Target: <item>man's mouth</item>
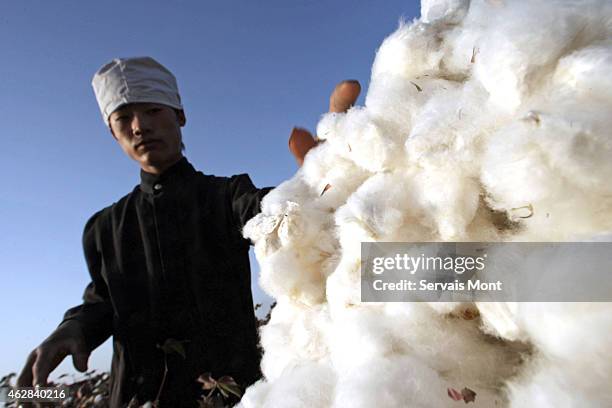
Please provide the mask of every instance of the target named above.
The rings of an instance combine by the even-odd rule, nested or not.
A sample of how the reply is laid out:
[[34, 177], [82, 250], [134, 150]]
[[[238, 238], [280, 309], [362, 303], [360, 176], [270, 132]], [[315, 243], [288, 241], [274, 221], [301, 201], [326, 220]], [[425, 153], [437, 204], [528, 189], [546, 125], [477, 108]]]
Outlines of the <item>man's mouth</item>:
[[148, 140], [140, 142], [135, 146], [136, 151], [137, 150], [141, 148], [147, 149], [151, 147], [157, 145], [155, 144], [161, 143], [157, 140]]

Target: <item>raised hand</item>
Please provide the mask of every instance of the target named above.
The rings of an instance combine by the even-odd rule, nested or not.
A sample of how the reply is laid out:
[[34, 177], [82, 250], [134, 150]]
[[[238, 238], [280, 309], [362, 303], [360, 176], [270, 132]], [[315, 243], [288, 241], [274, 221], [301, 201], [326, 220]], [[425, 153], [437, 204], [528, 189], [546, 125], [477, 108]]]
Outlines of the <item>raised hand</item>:
[[[361, 91], [361, 87], [358, 81], [354, 80], [345, 80], [337, 84], [330, 97], [329, 104], [329, 112], [346, 112], [350, 107], [354, 105]], [[309, 131], [303, 128], [295, 127], [292, 131], [289, 140], [289, 148], [291, 152], [300, 166], [303, 164], [304, 158], [310, 149], [319, 143], [318, 138], [313, 137]]]

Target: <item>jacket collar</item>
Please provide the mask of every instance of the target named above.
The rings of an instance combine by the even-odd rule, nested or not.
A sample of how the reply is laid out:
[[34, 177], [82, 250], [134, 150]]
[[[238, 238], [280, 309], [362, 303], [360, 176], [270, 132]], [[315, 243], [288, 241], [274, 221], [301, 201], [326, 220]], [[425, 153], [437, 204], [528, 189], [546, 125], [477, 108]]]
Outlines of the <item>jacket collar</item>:
[[161, 191], [164, 187], [175, 184], [187, 178], [191, 175], [196, 173], [194, 168], [184, 156], [160, 175], [149, 173], [141, 169], [140, 174], [141, 178], [140, 189], [147, 193], [152, 193], [156, 191]]

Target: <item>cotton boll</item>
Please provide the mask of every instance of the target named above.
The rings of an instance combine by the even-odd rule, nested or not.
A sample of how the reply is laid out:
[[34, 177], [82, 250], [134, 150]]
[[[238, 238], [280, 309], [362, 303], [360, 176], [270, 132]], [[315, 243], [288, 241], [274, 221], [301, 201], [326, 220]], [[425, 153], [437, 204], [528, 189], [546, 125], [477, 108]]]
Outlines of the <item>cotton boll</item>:
[[[604, 303], [516, 303], [508, 316], [512, 316], [521, 329], [522, 335], [527, 337], [533, 342], [536, 352], [520, 377], [509, 384], [512, 406], [524, 406], [527, 400], [540, 406], [607, 406], [612, 399], [612, 393], [609, 389], [609, 379], [612, 374], [612, 363], [608, 356], [611, 343], [609, 339], [612, 334], [612, 322], [609, 305]], [[551, 275], [553, 267], [548, 272], [544, 272], [544, 280], [558, 279], [563, 280], [562, 276]], [[567, 264], [562, 259], [552, 258], [559, 267]]]
[[329, 143], [333, 144], [340, 140], [339, 149], [346, 150], [344, 156], [350, 159], [358, 166], [370, 172], [379, 172], [388, 169], [400, 160], [402, 154], [397, 136], [387, 130], [382, 122], [377, 120], [363, 108], [352, 108], [338, 122], [335, 127], [335, 132], [341, 136], [328, 137]]
[[539, 358], [535, 360], [532, 369], [525, 374], [524, 382], [512, 389], [517, 403], [528, 398], [543, 400], [543, 406], [564, 406], [608, 406], [612, 401], [612, 393], [609, 388], [609, 380], [612, 375], [612, 362], [609, 357], [612, 331], [612, 321], [609, 304], [603, 303], [527, 303], [521, 305], [520, 313], [526, 328], [540, 351]]
[[[333, 130], [326, 131], [328, 139], [320, 138], [323, 142], [312, 148], [305, 157], [304, 163], [301, 169], [304, 177], [304, 181], [314, 188], [316, 192], [321, 193], [320, 185], [325, 175], [330, 169], [343, 164], [343, 156], [349, 149], [343, 134], [338, 130], [342, 121], [343, 115], [333, 113], [322, 117], [332, 118], [326, 122], [333, 122]], [[318, 128], [318, 133], [323, 135], [320, 124]]]
[[439, 237], [443, 240], [455, 240], [464, 237], [466, 228], [473, 219], [479, 204], [480, 187], [475, 180], [464, 174], [458, 169], [447, 167], [441, 167], [421, 172], [416, 178], [416, 187], [419, 194], [419, 200], [422, 207], [427, 208], [427, 212], [433, 216]]
[[[318, 207], [332, 211], [336, 209], [345, 202], [347, 198], [370, 174], [370, 173], [356, 165], [353, 161], [348, 158], [339, 157], [338, 149], [334, 149], [334, 144], [331, 140], [321, 144], [315, 149], [309, 152], [302, 168], [302, 172], [305, 183], [312, 187], [314, 194], [311, 196], [309, 201], [315, 200]], [[348, 152], [348, 144], [340, 146], [340, 149], [345, 148]]]
[[423, 0], [421, 3], [421, 20], [428, 23], [438, 20], [445, 20], [445, 22], [451, 22], [456, 23], [462, 20], [469, 7], [470, 1], [468, 0]]
[[[296, 203], [288, 202], [285, 213], [275, 216], [265, 216], [261, 214], [250, 221], [245, 229], [246, 233], [250, 233], [251, 229], [260, 232], [265, 231], [268, 235], [260, 234], [255, 246], [255, 253], [261, 264], [261, 272], [260, 283], [267, 292], [274, 296], [286, 295], [308, 304], [318, 303], [323, 300], [324, 280], [328, 272], [327, 259], [337, 251], [338, 245], [333, 235], [321, 233], [333, 226], [333, 219], [328, 211], [324, 211], [313, 205], [300, 206]], [[251, 233], [248, 237], [255, 237], [256, 233]], [[310, 274], [304, 273], [308, 269]]]
[[[416, 407], [455, 407], [457, 402], [450, 399], [447, 395], [447, 387], [458, 386], [445, 380], [440, 375], [418, 359], [407, 356], [376, 359], [356, 367], [347, 375], [340, 377], [336, 385], [336, 395], [333, 407], [363, 407], [382, 406], [391, 408]], [[490, 407], [500, 403], [501, 399], [492, 398], [486, 391], [480, 391], [473, 407]]]
[[[368, 111], [378, 119], [388, 121], [394, 124], [398, 135], [402, 135], [404, 139], [409, 135], [415, 117], [427, 100], [426, 96], [423, 92], [423, 85], [422, 77], [406, 78], [402, 75], [391, 73], [382, 73], [372, 78], [368, 91], [365, 102]], [[402, 138], [398, 142], [402, 143]]]
[[332, 310], [337, 307], [342, 308], [359, 304], [361, 300], [361, 265], [358, 252], [354, 256], [344, 255], [334, 270], [327, 279], [326, 284], [326, 298]]
[[[252, 239], [255, 243], [255, 254], [262, 263], [262, 271], [261, 284], [267, 290], [278, 295], [290, 293], [295, 296], [295, 286], [303, 283], [310, 285], [312, 290], [302, 296], [302, 300], [306, 302], [316, 302], [319, 297], [323, 287], [323, 278], [319, 273], [313, 272], [306, 281], [303, 274], [292, 274], [292, 270], [307, 269], [314, 271], [322, 271], [322, 263], [336, 251], [337, 245], [335, 238], [329, 234], [321, 233], [332, 226], [333, 219], [328, 211], [311, 202], [302, 206], [297, 203], [290, 201], [277, 200], [275, 208], [284, 210], [279, 214], [267, 215], [262, 212], [247, 223], [244, 230], [245, 237]], [[283, 267], [282, 272], [288, 274], [288, 279], [277, 281], [279, 273], [273, 271], [278, 267]]]
[[571, 370], [567, 364], [561, 365], [552, 364], [548, 361], [542, 360], [533, 366], [529, 372], [524, 374], [524, 378], [508, 384], [508, 392], [511, 403], [510, 408], [521, 408], [527, 406], [534, 406], [546, 408], [569, 408], [580, 407], [595, 408], [612, 406], [612, 396], [609, 391], [609, 374], [602, 376], [592, 370], [582, 371]]
[[261, 287], [271, 296], [275, 297], [288, 296], [305, 303], [310, 304], [315, 304], [321, 302], [324, 297], [324, 283], [320, 271], [315, 266], [304, 261], [301, 255], [289, 249], [280, 249], [272, 254], [259, 260], [261, 268], [260, 283]]
[[[529, 226], [535, 240], [539, 231], [557, 239], [571, 239], [570, 237], [609, 228], [610, 224], [605, 215], [611, 207], [604, 178], [610, 173], [610, 143], [602, 128], [589, 130], [577, 120], [572, 120], [572, 116], [576, 117], [576, 111], [568, 117], [555, 116], [532, 111], [515, 123], [493, 135], [484, 158], [482, 179], [488, 191], [493, 207], [508, 211], [509, 215]], [[564, 200], [557, 200], [559, 196], [568, 197]]]
[[[360, 243], [379, 240], [384, 241], [413, 241], [418, 242], [429, 239], [433, 236], [431, 228], [433, 221], [428, 218], [420, 203], [421, 193], [410, 181], [414, 176], [414, 170], [402, 169], [392, 173], [382, 173], [371, 177], [359, 187], [355, 193], [348, 198], [346, 205], [338, 209], [335, 216], [340, 245], [342, 249], [343, 259], [342, 264], [349, 265], [349, 271], [360, 259]], [[328, 297], [330, 291], [328, 281]]]
[[256, 250], [260, 257], [263, 257], [276, 251], [280, 248], [280, 242], [277, 234], [277, 230], [282, 220], [282, 214], [274, 215], [266, 215], [262, 212], [248, 221], [243, 230], [244, 237], [256, 243]]
[[612, 138], [608, 131], [612, 121], [609, 115], [609, 111], [602, 105], [590, 102], [587, 110], [581, 100], [575, 102], [555, 101], [545, 108], [547, 112], [553, 106], [558, 114], [549, 114], [532, 111], [525, 118], [532, 126], [531, 130], [533, 137], [548, 156], [551, 166], [559, 170], [570, 182], [578, 187], [602, 194], [608, 194], [612, 192], [612, 187], [605, 182], [612, 176]]
[[457, 84], [447, 83], [444, 92], [433, 94], [417, 115], [417, 123], [413, 126], [405, 144], [409, 160], [415, 162], [430, 161], [435, 160], [436, 156], [442, 156], [437, 160], [444, 160], [451, 156], [455, 160], [454, 154], [470, 151], [460, 139], [456, 132], [458, 124], [463, 113], [461, 111], [462, 105], [460, 101], [463, 91]]
[[[516, 2], [507, 4], [491, 13], [487, 34], [480, 39], [478, 59], [474, 67], [473, 73], [491, 95], [491, 102], [509, 111], [516, 110], [527, 94], [542, 80], [542, 76], [550, 71], [552, 65], [562, 54], [586, 22], [578, 14], [568, 13], [568, 6], [557, 4], [556, 8], [541, 2]], [[525, 31], [526, 26], [532, 27], [529, 31]]]
[[297, 203], [289, 202], [287, 208], [279, 225], [278, 233], [281, 245], [286, 246], [295, 245], [307, 240], [308, 236], [314, 233], [312, 230], [307, 232], [308, 224], [304, 218], [302, 209]]
[[[526, 349], [522, 345], [498, 342], [483, 334], [479, 328], [480, 322], [477, 317], [471, 317], [467, 314], [454, 314], [440, 315], [439, 311], [431, 308], [431, 303], [419, 303], [413, 304], [391, 303], [385, 305], [385, 321], [390, 322], [390, 337], [393, 341], [395, 352], [407, 354], [418, 357], [432, 368], [444, 373], [445, 378], [449, 380], [461, 381], [474, 387], [499, 391], [499, 381], [514, 375], [521, 362], [521, 355]], [[466, 309], [466, 304], [455, 307]]]
[[302, 173], [299, 170], [295, 177], [282, 183], [269, 192], [262, 200], [261, 208], [261, 212], [266, 215], [276, 215], [284, 213], [285, 210], [289, 202], [302, 203], [308, 201], [316, 192], [310, 189], [309, 185], [305, 181]]
[[588, 99], [598, 99], [606, 103], [611, 103], [612, 93], [608, 90], [612, 89], [612, 79], [610, 75], [612, 68], [612, 40], [608, 39], [576, 51], [565, 57], [560, 60], [555, 71], [552, 81], [555, 86], [569, 87], [571, 91], [576, 92], [576, 97]]
[[490, 242], [503, 241], [508, 239], [507, 237], [515, 233], [514, 229], [520, 228], [520, 224], [510, 222], [504, 212], [500, 212], [493, 210], [486, 205], [484, 197], [480, 196], [480, 204], [477, 209], [476, 213], [470, 224], [466, 227], [464, 241], [481, 242]]
[[441, 64], [444, 66], [445, 71], [460, 78], [469, 79], [475, 63], [478, 59], [480, 39], [486, 34], [486, 28], [490, 19], [489, 13], [495, 12], [496, 7], [494, 1], [485, 1], [477, 2], [471, 1], [468, 13], [464, 19], [463, 24], [450, 28], [444, 38], [442, 46], [444, 54]]
[[549, 166], [546, 160], [547, 152], [539, 148], [530, 124], [519, 120], [495, 133], [490, 138], [488, 148], [483, 159], [483, 173], [481, 177], [496, 207], [507, 209], [518, 208], [547, 197], [550, 191], [561, 190], [563, 186], [563, 180]]
[[506, 302], [479, 302], [477, 305], [483, 324], [482, 328], [485, 333], [511, 341], [520, 341], [527, 342], [528, 338], [527, 334], [522, 330], [517, 318], [517, 311], [518, 307], [516, 303]]
[[[317, 247], [321, 247], [323, 251], [329, 251], [333, 245], [333, 241], [320, 234], [321, 229], [325, 229], [325, 225], [331, 223], [332, 219], [329, 213], [315, 206], [300, 206], [297, 202], [287, 201], [283, 205], [284, 209], [282, 213], [273, 215], [268, 215], [261, 213], [248, 222], [243, 231], [245, 237], [255, 242], [255, 251], [258, 258], [263, 258], [277, 251], [282, 247], [309, 247], [316, 238], [318, 242]], [[316, 251], [309, 251], [313, 253], [308, 256], [302, 256], [302, 262], [311, 263], [316, 261], [319, 257], [315, 255]]]
[[389, 74], [398, 75], [407, 79], [413, 78], [423, 73], [437, 69], [443, 54], [440, 48], [441, 39], [437, 35], [438, 28], [434, 26], [417, 21], [410, 25], [401, 23], [399, 29], [385, 39], [378, 51], [372, 69], [372, 82], [381, 74]]
[[355, 366], [379, 357], [390, 356], [393, 352], [393, 340], [390, 334], [390, 322], [383, 319], [383, 307], [379, 305], [363, 305], [358, 307], [336, 308], [333, 315], [334, 325], [330, 327], [332, 331], [329, 337], [332, 363], [341, 376], [353, 370]]
[[281, 245], [285, 247], [293, 246], [298, 247], [308, 247], [312, 241], [318, 238], [322, 229], [325, 229], [325, 225], [332, 222], [332, 218], [329, 212], [322, 209], [310, 203], [300, 205], [294, 202], [287, 202], [287, 206], [278, 225], [278, 235]]
[[[608, 357], [612, 333], [612, 320], [609, 304], [603, 303], [555, 303], [551, 302], [541, 303], [521, 303], [518, 312], [523, 326], [534, 342], [545, 356], [567, 363], [577, 363], [590, 370], [594, 373], [598, 372], [612, 374], [612, 362]], [[584, 336], [584, 332], [590, 335]]]
[[333, 325], [330, 346], [333, 364], [342, 378], [346, 373], [354, 371], [354, 367], [381, 356], [408, 355], [418, 358], [431, 368], [444, 374], [445, 378], [463, 382], [482, 389], [496, 389], [500, 378], [507, 378], [514, 374], [521, 350], [509, 346], [500, 353], [499, 346], [489, 340], [479, 331], [477, 322], [451, 317], [439, 316], [426, 303], [398, 304], [373, 304], [366, 307], [337, 308], [332, 310]]
[[274, 387], [268, 395], [266, 401], [262, 406], [296, 408], [304, 408], [319, 407], [323, 408], [332, 406], [333, 392], [336, 378], [329, 366], [322, 364], [306, 364], [286, 373], [277, 381]]
[[286, 298], [278, 298], [276, 307], [271, 311], [271, 321], [260, 329], [260, 339], [262, 347], [268, 351], [262, 356], [261, 366], [262, 372], [268, 381], [272, 381], [281, 376], [284, 370], [288, 367], [294, 367], [300, 364], [303, 360], [293, 346], [289, 336], [291, 331], [291, 324], [296, 315], [296, 305]]
[[452, 82], [444, 85], [445, 89], [433, 94], [418, 114], [416, 122], [405, 143], [405, 147], [409, 161], [415, 162], [424, 167], [435, 167], [455, 165], [471, 175], [476, 175], [480, 170], [481, 157], [489, 135], [509, 119], [495, 110], [488, 109], [486, 102], [489, 94], [476, 82], [468, 81], [460, 87]]
[[[402, 226], [405, 217], [410, 215], [411, 210], [416, 210], [415, 190], [409, 180], [409, 172], [398, 171], [397, 173], [382, 173], [374, 175], [364, 182], [355, 193], [348, 198], [346, 208], [339, 211], [336, 217], [336, 222], [339, 226], [340, 234], [344, 235], [344, 226], [349, 219], [349, 215], [354, 220], [358, 220], [365, 233], [359, 236], [367, 235], [376, 240], [383, 240], [393, 235], [396, 230]], [[352, 233], [346, 233], [349, 240]]]
[[[409, 379], [418, 384], [423, 378], [423, 371], [430, 372], [441, 380], [442, 372], [447, 385], [441, 388], [441, 396], [445, 396], [445, 388], [455, 383], [466, 384], [477, 390], [480, 396], [478, 400], [483, 406], [501, 397], [495, 397], [499, 379], [510, 377], [515, 371], [519, 351], [509, 348], [504, 353], [499, 353], [495, 344], [489, 341], [479, 332], [475, 322], [439, 316], [424, 303], [404, 304], [398, 303], [378, 306], [339, 308], [332, 315], [334, 323], [330, 346], [333, 364], [339, 374], [340, 381], [337, 393], [341, 394], [342, 380], [349, 378], [365, 366], [375, 366], [381, 361], [381, 357], [390, 359], [403, 355], [412, 359], [410, 366], [422, 365], [420, 375]], [[390, 389], [383, 393], [377, 392], [375, 396], [369, 397], [359, 394], [349, 403], [341, 399], [343, 406], [357, 406], [372, 402], [372, 398], [383, 399], [387, 396], [397, 398], [405, 404], [409, 402], [411, 393], [403, 388], [396, 392]], [[434, 406], [445, 399], [437, 399], [437, 392], [423, 395], [424, 406]], [[401, 380], [393, 375], [382, 376], [392, 383]], [[370, 379], [376, 378], [371, 369], [366, 372]], [[385, 402], [386, 406], [395, 406], [393, 402]]]
[[325, 333], [328, 331], [329, 321], [329, 314], [326, 306], [310, 306], [298, 303], [288, 298], [280, 298], [272, 312], [270, 322], [260, 330], [261, 344], [271, 352], [265, 354], [262, 360], [262, 370], [267, 379], [273, 380], [279, 377], [286, 371], [298, 366], [306, 361], [316, 361], [323, 360], [328, 353]]
[[309, 201], [313, 194], [307, 186], [300, 174], [298, 176], [290, 180], [284, 182], [267, 194], [264, 198], [261, 205], [261, 212], [249, 221], [245, 226], [242, 234], [256, 244], [256, 251], [262, 256], [273, 253], [279, 249], [282, 244], [278, 235], [278, 230], [284, 218], [290, 207], [300, 206], [298, 203]]
[[342, 252], [342, 256], [351, 259], [356, 260], [360, 259], [361, 242], [371, 242], [375, 241], [374, 232], [358, 217], [354, 214], [351, 208], [345, 205], [339, 208], [335, 215], [335, 219], [338, 226], [336, 232], [338, 235], [338, 239]]
[[318, 139], [327, 142], [316, 146], [318, 147], [320, 158], [310, 166], [310, 171], [315, 172], [334, 166], [340, 157], [345, 158], [351, 150], [349, 140], [352, 136], [342, 131], [348, 112], [355, 107], [351, 107], [347, 112], [337, 113], [339, 112], [328, 112], [322, 115], [317, 125], [317, 135]]
[[267, 407], [302, 408], [310, 408], [315, 407], [326, 408], [332, 406], [332, 398], [335, 382], [335, 377], [333, 371], [327, 365], [310, 363], [300, 366], [288, 371], [270, 386], [259, 383], [248, 389], [240, 404], [244, 408]]
[[335, 210], [346, 202], [347, 198], [372, 174], [356, 166], [351, 162], [342, 161], [339, 165], [332, 168], [325, 174], [324, 181], [325, 185], [323, 186], [319, 195], [316, 199], [316, 205], [322, 208]]
[[375, 406], [382, 406], [390, 408], [410, 407], [440, 407], [453, 406], [454, 401], [450, 400], [446, 395], [446, 388], [450, 385], [442, 380], [437, 373], [415, 359], [406, 357], [402, 358], [388, 358], [378, 359], [356, 366], [354, 370], [346, 375], [339, 378], [336, 388], [336, 394], [333, 407], [342, 407], [367, 408]]
[[262, 407], [271, 388], [273, 385], [263, 380], [259, 380], [246, 389], [244, 394], [239, 404], [235, 405], [235, 408], [251, 408]]

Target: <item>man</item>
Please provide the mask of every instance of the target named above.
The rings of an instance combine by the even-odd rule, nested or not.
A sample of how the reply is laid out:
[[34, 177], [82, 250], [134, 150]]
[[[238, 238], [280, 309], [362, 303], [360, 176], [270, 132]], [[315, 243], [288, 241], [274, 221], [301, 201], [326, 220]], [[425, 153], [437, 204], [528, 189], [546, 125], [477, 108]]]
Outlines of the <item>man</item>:
[[[58, 328], [31, 353], [18, 380], [19, 386], [44, 385], [50, 372], [68, 355], [72, 355], [75, 368], [85, 372], [89, 354], [112, 334], [114, 349], [111, 374], [111, 407], [125, 406], [134, 396], [141, 402], [158, 399], [161, 407], [194, 406], [199, 389], [196, 379], [202, 373], [211, 372], [214, 378], [228, 374], [245, 387], [260, 377], [248, 254], [249, 242], [240, 235], [243, 225], [260, 210], [260, 202], [270, 188], [256, 189], [246, 173], [228, 178], [201, 174], [183, 157], [182, 129], [186, 121], [175, 78], [170, 71], [151, 58], [114, 59], [96, 72], [92, 83], [104, 121], [125, 153], [140, 165], [141, 183], [117, 202], [94, 214], [86, 224], [83, 236], [83, 246], [91, 280], [85, 291], [83, 304], [68, 310]], [[347, 110], [356, 100], [360, 89], [357, 81], [344, 81], [336, 87], [330, 99], [330, 110], [338, 112]], [[289, 142], [290, 149], [300, 164], [308, 150], [317, 143], [306, 130], [294, 129]], [[173, 353], [163, 349], [171, 341], [180, 352]]]

